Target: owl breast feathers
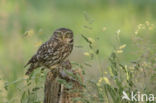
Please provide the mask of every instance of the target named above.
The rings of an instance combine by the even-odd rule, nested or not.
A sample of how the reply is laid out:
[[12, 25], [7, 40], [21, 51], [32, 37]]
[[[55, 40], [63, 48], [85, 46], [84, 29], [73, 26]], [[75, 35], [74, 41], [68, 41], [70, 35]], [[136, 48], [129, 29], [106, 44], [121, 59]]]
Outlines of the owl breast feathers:
[[28, 62], [25, 66], [30, 65], [26, 73], [26, 75], [28, 75], [35, 69], [39, 67], [44, 67], [50, 69], [54, 69], [52, 68], [56, 67], [61, 63], [70, 55], [73, 48], [73, 32], [69, 29], [63, 28], [59, 28], [61, 29], [58, 29], [54, 32], [52, 36], [48, 41], [41, 45], [36, 53]]

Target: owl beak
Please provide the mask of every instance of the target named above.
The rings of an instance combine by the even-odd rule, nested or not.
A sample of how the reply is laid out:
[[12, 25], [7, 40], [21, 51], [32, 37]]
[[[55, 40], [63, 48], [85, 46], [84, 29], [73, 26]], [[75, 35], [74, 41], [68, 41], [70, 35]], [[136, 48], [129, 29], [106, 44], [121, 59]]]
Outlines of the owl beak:
[[65, 40], [65, 36], [64, 35], [62, 39]]

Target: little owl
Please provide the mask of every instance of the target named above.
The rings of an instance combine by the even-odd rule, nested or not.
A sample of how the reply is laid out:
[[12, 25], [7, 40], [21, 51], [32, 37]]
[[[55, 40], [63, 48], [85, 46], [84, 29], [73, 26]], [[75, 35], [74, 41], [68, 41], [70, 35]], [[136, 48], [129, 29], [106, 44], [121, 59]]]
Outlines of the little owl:
[[32, 57], [25, 66], [30, 65], [29, 69], [27, 70], [26, 75], [28, 75], [35, 69], [39, 67], [44, 67], [50, 69], [52, 69], [56, 67], [60, 64], [70, 55], [73, 48], [73, 32], [69, 29], [65, 28], [61, 28], [54, 31], [54, 32], [50, 39], [41, 45], [35, 55], [32, 56]]

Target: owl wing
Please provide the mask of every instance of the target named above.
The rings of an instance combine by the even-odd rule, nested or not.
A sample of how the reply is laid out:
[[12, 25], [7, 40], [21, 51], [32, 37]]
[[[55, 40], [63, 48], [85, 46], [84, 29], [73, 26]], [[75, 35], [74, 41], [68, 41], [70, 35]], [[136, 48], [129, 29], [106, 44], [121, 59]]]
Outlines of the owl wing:
[[37, 59], [35, 54], [27, 63], [24, 67], [28, 66], [30, 64], [37, 62]]
[[[52, 41], [48, 41], [46, 42], [40, 46], [40, 47], [37, 52], [28, 62], [24, 67], [25, 67], [30, 64], [30, 65], [26, 73], [26, 75], [28, 75], [35, 69], [41, 66], [42, 66], [42, 62], [43, 64], [47, 62], [49, 57], [51, 58], [56, 53], [53, 53], [57, 47], [57, 43], [56, 43]], [[52, 61], [54, 60], [49, 60]]]
[[52, 64], [56, 62], [57, 62], [57, 60], [59, 56], [60, 50], [59, 50], [61, 46], [61, 43], [57, 43], [59, 42], [52, 40], [54, 41], [50, 40], [46, 42], [41, 45], [37, 51], [37, 52], [28, 62], [24, 67], [25, 67], [30, 64], [32, 63], [41, 62], [39, 63], [44, 63], [48, 61], [53, 61], [53, 63]]
[[37, 53], [37, 57], [38, 61], [44, 63], [48, 61], [54, 62], [51, 64], [55, 63], [56, 59], [58, 59], [60, 52], [61, 43], [56, 42], [58, 41], [52, 40], [54, 41], [50, 40], [48, 41], [41, 45], [42, 46], [38, 49]]
[[[45, 55], [46, 57], [47, 51], [47, 47], [48, 49], [50, 45], [51, 47], [53, 43], [51, 45], [48, 41], [44, 43], [39, 47], [40, 48], [36, 51], [38, 52], [33, 56], [32, 57], [27, 63], [24, 67], [25, 67], [30, 64], [33, 63], [40, 61], [44, 58]], [[51, 50], [53, 51], [52, 48]]]

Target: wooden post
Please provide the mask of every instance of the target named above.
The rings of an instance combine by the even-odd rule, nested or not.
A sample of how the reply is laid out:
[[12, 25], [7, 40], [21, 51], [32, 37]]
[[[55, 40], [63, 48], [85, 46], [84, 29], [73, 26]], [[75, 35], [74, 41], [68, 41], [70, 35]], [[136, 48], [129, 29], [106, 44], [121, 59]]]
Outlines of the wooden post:
[[[73, 84], [73, 88], [71, 89], [76, 90], [81, 90], [82, 93], [82, 85], [77, 81], [72, 80], [72, 78], [65, 74], [61, 72], [63, 68], [64, 69], [69, 70], [75, 75], [78, 75], [82, 78], [81, 72], [76, 70], [72, 70], [71, 65], [68, 59], [67, 61], [65, 61], [60, 67], [62, 68], [57, 68], [52, 70], [47, 73], [46, 81], [45, 82], [44, 99], [44, 103], [73, 103], [72, 100], [72, 98], [81, 97], [80, 92], [68, 92], [72, 90], [70, 90], [64, 87], [62, 83], [61, 85], [57, 80], [57, 78], [65, 79], [68, 82], [72, 82]], [[80, 101], [76, 103], [81, 103]]]
[[49, 71], [51, 72], [48, 72], [46, 79], [45, 86], [44, 94], [45, 92], [44, 96], [45, 94], [44, 99], [44, 103], [59, 103], [60, 93], [61, 84], [58, 83], [56, 79], [56, 75], [53, 74], [53, 71]]

